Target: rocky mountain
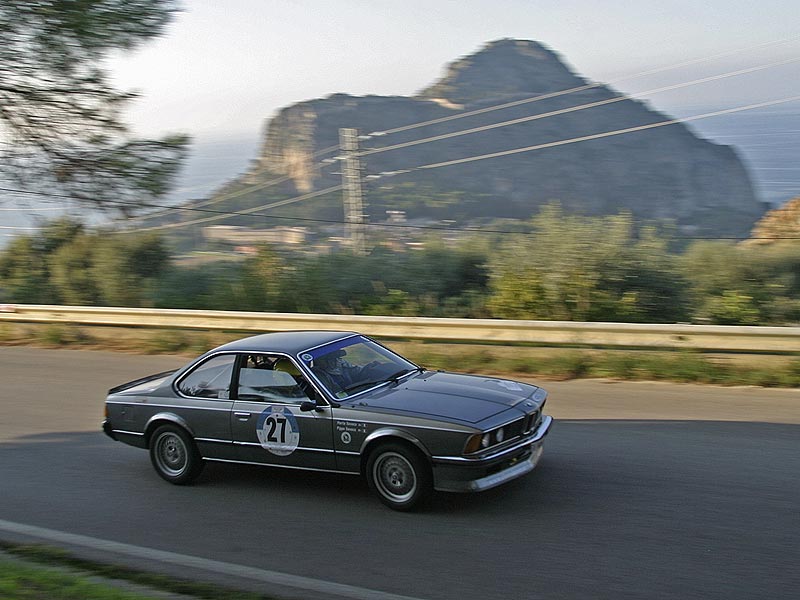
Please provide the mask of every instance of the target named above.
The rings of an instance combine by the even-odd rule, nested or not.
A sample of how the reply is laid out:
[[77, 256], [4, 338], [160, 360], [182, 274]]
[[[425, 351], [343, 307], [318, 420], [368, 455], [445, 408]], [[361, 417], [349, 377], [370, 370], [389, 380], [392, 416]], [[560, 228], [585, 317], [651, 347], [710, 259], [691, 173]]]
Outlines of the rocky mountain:
[[[485, 217], [528, 218], [543, 204], [558, 200], [568, 211], [586, 214], [607, 214], [629, 209], [639, 219], [668, 219], [676, 221], [683, 231], [699, 234], [746, 235], [766, 208], [756, 197], [746, 169], [733, 148], [703, 140], [682, 124], [551, 147], [472, 162], [415, 170], [430, 164], [566, 140], [663, 121], [671, 118], [639, 101], [625, 98], [608, 86], [591, 83], [572, 72], [554, 52], [534, 41], [503, 39], [489, 43], [475, 53], [450, 63], [440, 80], [411, 97], [333, 95], [292, 105], [278, 112], [266, 125], [262, 149], [249, 173], [233, 184], [233, 189], [288, 175], [291, 182], [281, 193], [298, 194], [339, 184], [338, 164], [319, 166], [320, 151], [339, 144], [339, 128], [357, 128], [361, 134], [379, 132], [543, 95], [541, 100], [375, 137], [363, 141], [365, 175], [410, 170], [394, 177], [377, 179], [366, 191], [370, 220], [383, 220], [386, 210], [402, 209], [411, 217], [450, 218], [462, 223]], [[375, 153], [371, 150], [534, 115], [542, 115], [613, 98], [621, 101], [578, 111], [571, 111], [471, 134]], [[247, 198], [252, 206], [258, 201], [257, 194]], [[554, 93], [580, 88], [569, 94]]]

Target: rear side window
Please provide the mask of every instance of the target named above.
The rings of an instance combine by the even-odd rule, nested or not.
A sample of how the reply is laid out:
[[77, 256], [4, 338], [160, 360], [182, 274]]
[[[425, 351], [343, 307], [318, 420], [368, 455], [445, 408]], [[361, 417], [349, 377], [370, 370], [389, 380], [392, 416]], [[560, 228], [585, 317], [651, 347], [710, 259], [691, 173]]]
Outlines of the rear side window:
[[228, 399], [230, 395], [230, 386], [235, 360], [235, 355], [221, 355], [212, 358], [202, 363], [181, 380], [178, 385], [178, 389], [182, 394], [195, 397]]
[[254, 354], [246, 356], [239, 372], [237, 399], [246, 401], [292, 403], [298, 403], [309, 398], [306, 393], [307, 384], [300, 371], [288, 358], [270, 355]]
[[244, 368], [240, 370], [239, 381], [238, 400], [272, 401], [283, 402], [307, 398], [293, 377], [288, 372]]

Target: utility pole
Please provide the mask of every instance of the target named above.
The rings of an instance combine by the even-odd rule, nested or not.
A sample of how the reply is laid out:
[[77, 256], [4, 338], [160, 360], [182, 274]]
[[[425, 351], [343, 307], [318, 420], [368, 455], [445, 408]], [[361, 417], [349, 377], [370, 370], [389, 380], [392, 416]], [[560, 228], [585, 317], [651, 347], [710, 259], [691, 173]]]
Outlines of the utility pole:
[[362, 255], [366, 254], [364, 226], [366, 219], [362, 187], [361, 166], [359, 155], [359, 147], [358, 130], [354, 128], [340, 128], [339, 132], [340, 140], [340, 148], [343, 156], [342, 175], [344, 198], [344, 209], [346, 233], [355, 254]]

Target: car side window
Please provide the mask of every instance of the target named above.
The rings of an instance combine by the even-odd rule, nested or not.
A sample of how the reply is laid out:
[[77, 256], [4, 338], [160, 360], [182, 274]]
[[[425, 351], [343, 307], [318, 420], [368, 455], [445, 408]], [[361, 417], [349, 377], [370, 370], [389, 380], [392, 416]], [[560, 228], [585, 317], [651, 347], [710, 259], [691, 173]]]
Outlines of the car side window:
[[179, 391], [185, 395], [196, 397], [226, 399], [230, 397], [230, 386], [235, 360], [235, 355], [221, 355], [212, 358], [202, 363], [181, 380], [178, 385]]
[[308, 399], [305, 389], [306, 383], [299, 370], [290, 360], [284, 357], [257, 354], [246, 356], [239, 371], [237, 396], [238, 400], [286, 403], [298, 403]]

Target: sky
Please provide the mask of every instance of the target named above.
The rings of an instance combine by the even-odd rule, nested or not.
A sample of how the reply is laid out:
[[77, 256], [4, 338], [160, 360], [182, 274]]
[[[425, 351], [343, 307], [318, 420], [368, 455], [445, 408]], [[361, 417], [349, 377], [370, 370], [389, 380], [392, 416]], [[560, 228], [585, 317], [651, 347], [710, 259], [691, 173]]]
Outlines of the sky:
[[[335, 93], [394, 95], [412, 95], [438, 78], [448, 62], [477, 50], [488, 41], [506, 37], [538, 40], [558, 52], [579, 74], [597, 81], [607, 81], [649, 69], [793, 37], [793, 43], [774, 45], [661, 76], [657, 81], [631, 81], [617, 86], [624, 91], [647, 89], [638, 85], [678, 81], [800, 55], [800, 11], [795, 0], [712, 0], [698, 1], [484, 0], [184, 0], [184, 9], [161, 38], [127, 56], [111, 61], [111, 69], [120, 87], [139, 90], [143, 96], [130, 110], [129, 117], [139, 131], [151, 135], [169, 130], [209, 136], [253, 135], [276, 110], [292, 103]], [[695, 88], [691, 92], [664, 94], [657, 102], [667, 106], [722, 105], [730, 100], [751, 100], [789, 95], [800, 76], [798, 65], [789, 65], [754, 77]]]
[[[127, 109], [127, 119], [136, 135], [159, 136], [172, 132], [192, 135], [192, 151], [181, 178], [167, 202], [203, 197], [245, 170], [257, 154], [265, 122], [280, 109], [297, 102], [337, 93], [392, 95], [413, 95], [439, 78], [449, 62], [478, 50], [484, 43], [501, 38], [532, 39], [555, 50], [576, 73], [592, 81], [613, 82], [614, 87], [629, 94], [735, 70], [800, 57], [800, 11], [795, 0], [605, 0], [183, 0], [183, 8], [162, 36], [127, 54], [110, 57], [106, 65], [117, 87], [141, 94]], [[763, 200], [779, 204], [800, 192], [800, 102], [779, 107], [696, 122], [691, 127], [706, 138], [736, 146], [750, 170]], [[654, 108], [678, 117], [800, 94], [800, 61], [751, 74], [670, 92], [642, 96]], [[729, 55], [647, 77], [619, 80], [629, 75], [725, 53]], [[30, 214], [3, 212], [0, 219], [17, 226], [30, 223]]]

